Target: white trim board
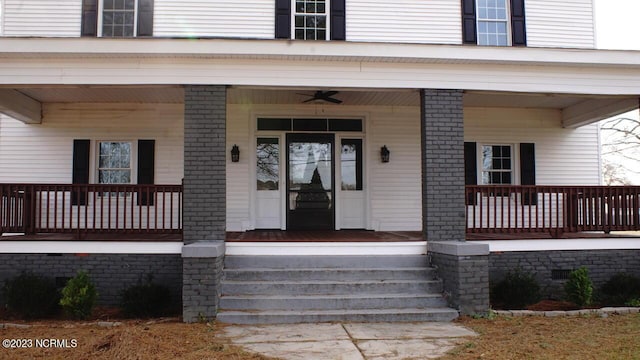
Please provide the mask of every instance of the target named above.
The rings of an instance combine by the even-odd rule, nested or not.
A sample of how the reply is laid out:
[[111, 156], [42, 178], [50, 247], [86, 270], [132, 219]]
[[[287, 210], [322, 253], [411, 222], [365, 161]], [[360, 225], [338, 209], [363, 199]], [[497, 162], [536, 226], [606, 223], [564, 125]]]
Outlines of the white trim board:
[[595, 238], [591, 239], [548, 239], [542, 240], [538, 239], [534, 240], [501, 240], [473, 241], [473, 243], [485, 244], [489, 245], [490, 252], [503, 252], [536, 251], [551, 251], [574, 250], [636, 250], [640, 249], [640, 238]]
[[2, 241], [0, 244], [0, 253], [31, 254], [62, 253], [104, 254], [182, 254], [183, 241], [177, 242], [114, 242], [92, 241]]
[[358, 255], [370, 256], [377, 255], [425, 255], [427, 251], [426, 241], [412, 241], [410, 242], [289, 242], [285, 243], [279, 242], [226, 242], [226, 255], [247, 255], [254, 256], [258, 255], [267, 256], [290, 256], [323, 255], [343, 256]]

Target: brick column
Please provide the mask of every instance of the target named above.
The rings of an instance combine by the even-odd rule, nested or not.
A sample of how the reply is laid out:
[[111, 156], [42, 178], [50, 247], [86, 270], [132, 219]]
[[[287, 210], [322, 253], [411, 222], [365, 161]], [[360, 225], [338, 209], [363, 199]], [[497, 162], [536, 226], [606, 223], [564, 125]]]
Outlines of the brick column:
[[184, 112], [184, 180], [183, 213], [183, 237], [185, 245], [182, 252], [183, 264], [183, 286], [182, 293], [183, 319], [186, 323], [215, 318], [218, 308], [225, 247], [226, 217], [226, 87], [217, 85], [211, 86], [193, 86], [189, 85], [185, 87]]
[[226, 86], [185, 86], [184, 118], [184, 164], [183, 237], [186, 244], [198, 241], [224, 241], [226, 224]]
[[422, 89], [421, 94], [422, 185], [423, 235], [428, 243], [428, 252], [431, 265], [436, 267], [438, 275], [443, 281], [444, 290], [450, 306], [457, 308], [462, 314], [469, 314], [485, 312], [489, 309], [488, 245], [465, 243], [466, 224], [465, 219], [464, 125], [463, 118], [463, 90], [450, 90]]
[[423, 234], [428, 241], [464, 241], [465, 237], [464, 156], [464, 137], [462, 95], [462, 90], [445, 90], [423, 89], [421, 93], [421, 127], [422, 149], [422, 186]]

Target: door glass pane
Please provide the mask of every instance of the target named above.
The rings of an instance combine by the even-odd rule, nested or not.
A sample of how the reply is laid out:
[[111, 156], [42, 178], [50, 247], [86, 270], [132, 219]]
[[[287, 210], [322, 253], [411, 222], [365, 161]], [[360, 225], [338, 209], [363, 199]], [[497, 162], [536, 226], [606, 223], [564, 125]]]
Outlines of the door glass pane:
[[279, 142], [278, 138], [258, 138], [256, 151], [257, 159], [256, 177], [257, 179], [257, 190], [279, 190]]
[[331, 143], [301, 142], [292, 142], [289, 144], [290, 178], [290, 190], [300, 190], [303, 185], [314, 185], [314, 189], [329, 191], [331, 190]]
[[341, 150], [341, 190], [362, 190], [362, 139], [342, 139]]
[[329, 142], [289, 142], [289, 202], [291, 210], [301, 208], [330, 209], [332, 201], [331, 197], [332, 181], [332, 166], [331, 162], [332, 150], [332, 144]]

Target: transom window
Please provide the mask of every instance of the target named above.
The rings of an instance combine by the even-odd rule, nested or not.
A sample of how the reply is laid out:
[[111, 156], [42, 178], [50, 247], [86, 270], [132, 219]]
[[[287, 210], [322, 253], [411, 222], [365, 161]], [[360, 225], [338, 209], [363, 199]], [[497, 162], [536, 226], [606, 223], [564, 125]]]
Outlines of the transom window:
[[294, 10], [293, 15], [294, 19], [293, 38], [295, 39], [312, 40], [328, 40], [328, 16], [329, 0], [294, 0]]
[[137, 0], [103, 0], [102, 5], [102, 37], [131, 37], [135, 36], [136, 14], [136, 4]]
[[508, 9], [506, 0], [477, 0], [477, 15], [478, 45], [507, 46], [509, 42], [508, 31]]
[[512, 165], [513, 153], [511, 145], [482, 145], [482, 184], [512, 184], [513, 178], [513, 167]]
[[314, 118], [310, 119], [300, 118], [257, 118], [257, 130], [262, 131], [312, 131], [316, 132], [320, 131], [343, 132], [362, 132], [363, 128], [362, 119], [318, 119]]
[[126, 184], [131, 183], [132, 174], [131, 161], [131, 148], [132, 146], [130, 142], [120, 142], [107, 141], [99, 143], [98, 180], [99, 184]]

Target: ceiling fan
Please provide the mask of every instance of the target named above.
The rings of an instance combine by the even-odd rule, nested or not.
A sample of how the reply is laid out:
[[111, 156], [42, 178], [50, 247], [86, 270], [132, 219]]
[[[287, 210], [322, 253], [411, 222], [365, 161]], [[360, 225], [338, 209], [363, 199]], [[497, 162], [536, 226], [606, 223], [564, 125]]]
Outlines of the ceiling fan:
[[324, 101], [333, 103], [338, 104], [342, 103], [342, 100], [337, 99], [333, 97], [335, 95], [339, 93], [339, 91], [326, 91], [318, 90], [320, 91], [316, 91], [313, 95], [299, 93], [299, 95], [311, 96], [310, 98], [302, 102], [305, 103], [317, 101]]

